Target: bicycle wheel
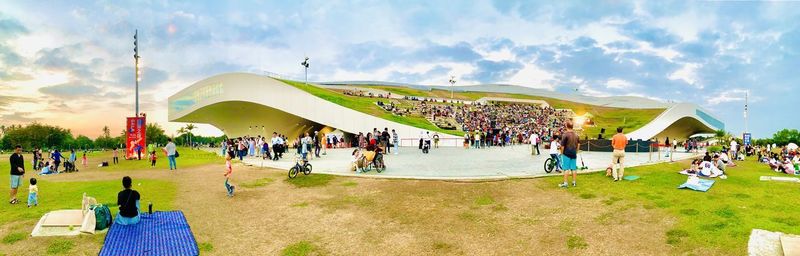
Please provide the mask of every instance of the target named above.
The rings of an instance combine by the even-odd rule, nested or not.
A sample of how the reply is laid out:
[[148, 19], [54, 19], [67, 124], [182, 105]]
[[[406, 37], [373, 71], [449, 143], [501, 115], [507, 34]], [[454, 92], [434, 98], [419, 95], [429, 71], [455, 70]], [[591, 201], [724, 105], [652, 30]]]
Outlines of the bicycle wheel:
[[295, 178], [297, 175], [299, 171], [297, 167], [297, 166], [290, 168], [288, 174], [289, 178]]
[[555, 168], [555, 163], [553, 159], [551, 158], [549, 158], [545, 161], [544, 166], [544, 171], [547, 173], [551, 173]]
[[306, 163], [303, 167], [303, 171], [304, 175], [310, 175], [312, 171], [312, 167], [313, 168], [311, 164]]

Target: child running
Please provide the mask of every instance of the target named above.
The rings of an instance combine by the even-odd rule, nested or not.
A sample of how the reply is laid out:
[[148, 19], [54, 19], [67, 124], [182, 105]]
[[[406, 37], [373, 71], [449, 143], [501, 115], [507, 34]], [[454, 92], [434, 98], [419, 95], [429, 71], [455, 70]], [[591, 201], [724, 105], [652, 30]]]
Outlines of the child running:
[[151, 167], [155, 167], [156, 166], [156, 162], [157, 158], [156, 151], [154, 150], [150, 153]]
[[225, 166], [226, 164], [226, 169], [224, 175], [226, 179], [225, 180], [225, 186], [227, 191], [228, 197], [233, 197], [234, 193], [235, 186], [229, 182], [232, 174], [232, 169], [231, 158], [229, 154], [227, 157], [226, 155], [226, 161]]
[[38, 206], [38, 190], [37, 181], [35, 178], [31, 178], [30, 181], [29, 191], [28, 202], [27, 206], [29, 207], [34, 206]]

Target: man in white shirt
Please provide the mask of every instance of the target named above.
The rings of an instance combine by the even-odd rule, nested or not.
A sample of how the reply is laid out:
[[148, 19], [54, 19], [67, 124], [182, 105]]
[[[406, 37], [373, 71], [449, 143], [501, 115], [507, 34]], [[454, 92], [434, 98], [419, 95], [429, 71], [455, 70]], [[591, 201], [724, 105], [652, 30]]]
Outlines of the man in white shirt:
[[168, 138], [168, 142], [164, 148], [165, 153], [166, 152], [168, 159], [169, 165], [169, 169], [171, 170], [175, 170], [177, 169], [176, 160], [176, 155], [177, 151], [176, 149], [176, 145], [173, 143], [171, 138]]
[[532, 132], [530, 137], [531, 151], [532, 151], [531, 154], [534, 155], [540, 155], [539, 146], [539, 138], [537, 133], [536, 132]]
[[732, 159], [737, 159], [738, 153], [738, 142], [737, 144], [736, 140], [732, 140], [730, 144], [730, 148], [732, 152]]

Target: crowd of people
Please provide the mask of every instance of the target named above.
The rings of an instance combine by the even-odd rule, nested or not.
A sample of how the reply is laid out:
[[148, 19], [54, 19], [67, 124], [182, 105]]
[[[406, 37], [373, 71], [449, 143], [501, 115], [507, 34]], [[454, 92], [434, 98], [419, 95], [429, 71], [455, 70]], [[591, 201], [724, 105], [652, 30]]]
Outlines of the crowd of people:
[[784, 173], [794, 175], [800, 175], [800, 152], [796, 149], [789, 149], [787, 146], [777, 149], [771, 147], [763, 147], [756, 149], [759, 161], [769, 166], [774, 172]]

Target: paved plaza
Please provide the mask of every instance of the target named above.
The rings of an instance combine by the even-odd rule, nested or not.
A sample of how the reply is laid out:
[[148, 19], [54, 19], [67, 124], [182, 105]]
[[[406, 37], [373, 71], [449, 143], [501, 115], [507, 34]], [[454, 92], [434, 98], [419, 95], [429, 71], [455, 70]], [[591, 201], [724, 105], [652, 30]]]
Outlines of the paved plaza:
[[[555, 173], [547, 174], [543, 168], [544, 162], [549, 157], [547, 150], [541, 149], [541, 155], [531, 155], [529, 146], [520, 145], [505, 147], [495, 147], [480, 149], [468, 149], [451, 147], [434, 149], [428, 154], [424, 154], [415, 147], [401, 147], [399, 155], [388, 154], [384, 157], [388, 168], [382, 173], [372, 171], [365, 173], [357, 173], [349, 171], [352, 149], [328, 149], [323, 157], [310, 160], [314, 173], [320, 173], [350, 176], [364, 176], [386, 178], [430, 179], [455, 180], [471, 180], [519, 178], [534, 177], [559, 174]], [[582, 152], [583, 163], [590, 169], [582, 172], [602, 171], [610, 164], [611, 152]], [[244, 164], [260, 167], [268, 167], [287, 170], [294, 165], [295, 158], [293, 153], [288, 153], [279, 161], [264, 160], [254, 157], [245, 157]], [[661, 158], [655, 153], [627, 153], [625, 162], [628, 167], [657, 163], [670, 160], [661, 153]], [[685, 159], [694, 155], [689, 153], [677, 153], [673, 155], [673, 160]], [[580, 157], [577, 165], [581, 166]]]

